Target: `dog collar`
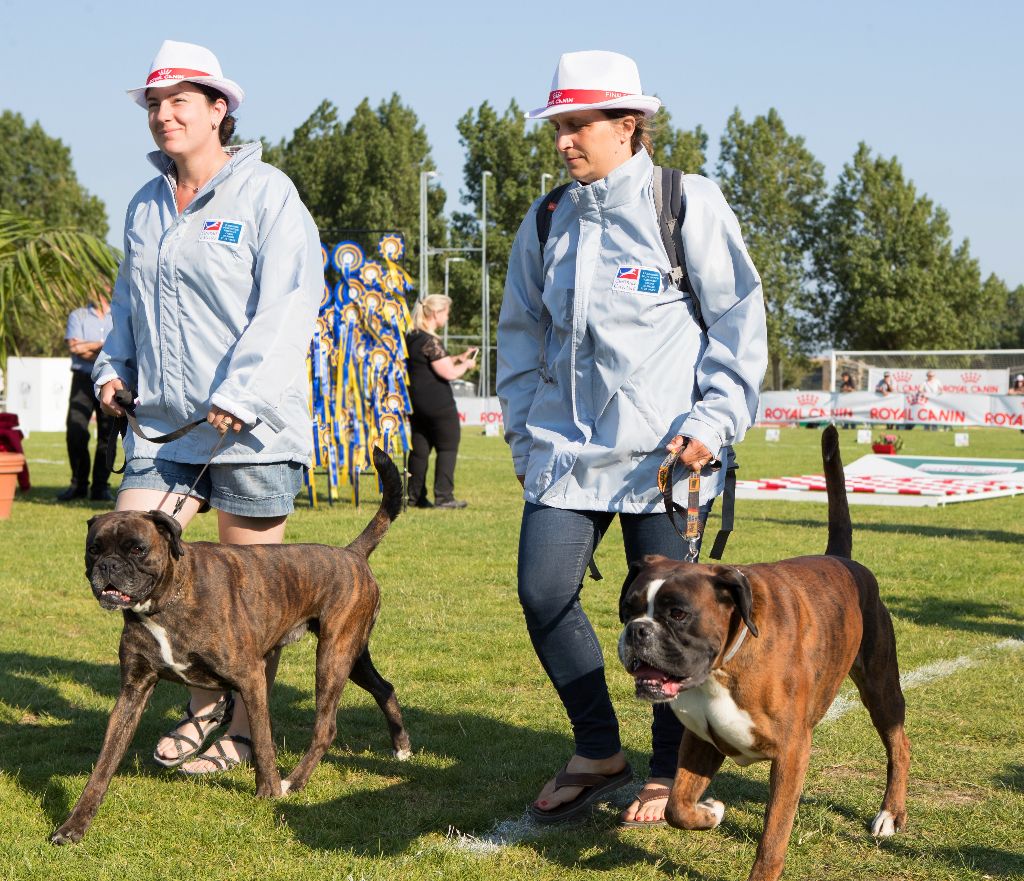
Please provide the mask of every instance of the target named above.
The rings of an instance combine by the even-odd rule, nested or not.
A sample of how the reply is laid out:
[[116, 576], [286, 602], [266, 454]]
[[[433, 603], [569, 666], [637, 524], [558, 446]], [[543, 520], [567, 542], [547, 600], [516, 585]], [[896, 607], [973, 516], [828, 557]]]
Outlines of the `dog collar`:
[[742, 629], [734, 644], [722, 661], [723, 665], [728, 663], [735, 655], [744, 641], [749, 630], [745, 622], [742, 622]]

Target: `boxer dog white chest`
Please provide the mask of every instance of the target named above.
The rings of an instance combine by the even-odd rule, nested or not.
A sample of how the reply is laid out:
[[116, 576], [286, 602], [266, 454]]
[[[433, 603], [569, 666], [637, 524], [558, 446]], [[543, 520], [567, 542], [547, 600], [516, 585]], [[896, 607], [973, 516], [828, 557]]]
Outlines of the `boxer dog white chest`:
[[671, 701], [670, 706], [685, 727], [698, 737], [714, 745], [716, 739], [738, 751], [739, 755], [733, 756], [738, 765], [744, 766], [767, 757], [754, 750], [754, 725], [751, 716], [736, 704], [727, 687], [720, 682], [721, 671], [714, 671], [700, 686], [682, 691]]
[[166, 630], [146, 616], [140, 616], [142, 623], [155, 639], [159, 648], [161, 658], [166, 665], [182, 676], [188, 668], [188, 664], [179, 664], [174, 658]]

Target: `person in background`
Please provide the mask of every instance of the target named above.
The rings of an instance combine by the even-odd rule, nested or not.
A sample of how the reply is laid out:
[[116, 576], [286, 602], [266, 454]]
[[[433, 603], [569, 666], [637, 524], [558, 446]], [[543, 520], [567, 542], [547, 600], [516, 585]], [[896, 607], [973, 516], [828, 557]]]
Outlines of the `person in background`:
[[[200, 509], [216, 508], [220, 542], [236, 544], [279, 544], [311, 456], [312, 439], [306, 357], [324, 284], [319, 232], [288, 176], [262, 161], [260, 142], [229, 146], [244, 91], [223, 75], [217, 57], [203, 46], [167, 40], [160, 47], [145, 84], [128, 93], [147, 112], [148, 126], [158, 149], [147, 157], [159, 173], [132, 198], [126, 214], [123, 259], [112, 297], [113, 326], [92, 373], [102, 405], [111, 415], [123, 415], [114, 393], [127, 387], [136, 397], [135, 415], [147, 437], [167, 433], [205, 414], [206, 424], [170, 443], [158, 446], [129, 432], [125, 438], [125, 470], [117, 498], [117, 511], [173, 511], [179, 499], [184, 505], [176, 516], [184, 529]], [[224, 771], [251, 757], [250, 729], [245, 704], [232, 694], [192, 687], [183, 718], [156, 744], [153, 761], [190, 775]], [[268, 688], [273, 681], [279, 654], [272, 651], [265, 659]], [[227, 729], [204, 753], [205, 744], [221, 726]]]
[[[936, 377], [935, 370], [928, 370], [926, 374], [926, 380], [922, 385], [920, 391], [923, 396], [927, 399], [941, 395], [942, 391], [942, 384]], [[925, 431], [938, 431], [940, 426], [933, 424], [925, 424]]]
[[1008, 390], [1008, 394], [1013, 395], [1024, 395], [1024, 374], [1017, 374], [1015, 377]]
[[[89, 497], [93, 501], [113, 501], [108, 485], [110, 470], [107, 465], [107, 446], [109, 434], [113, 430], [114, 420], [104, 412], [96, 395], [91, 378], [92, 369], [112, 326], [110, 306], [106, 294], [98, 294], [93, 302], [72, 311], [68, 317], [65, 339], [71, 358], [72, 377], [66, 426], [66, 442], [71, 472], [71, 482], [67, 489], [56, 495], [59, 502]], [[92, 483], [90, 488], [89, 424], [95, 413], [97, 428], [97, 441], [95, 453], [91, 463]]]
[[[477, 348], [471, 347], [460, 355], [452, 356], [446, 352], [436, 332], [447, 324], [452, 300], [444, 295], [430, 295], [415, 304], [412, 315], [414, 328], [407, 336], [409, 390], [413, 410], [410, 421], [412, 450], [409, 459], [408, 504], [415, 507], [456, 509], [466, 507], [467, 502], [454, 498], [454, 474], [461, 433], [461, 426], [450, 382], [461, 377], [475, 366]], [[426, 477], [431, 449], [436, 450], [433, 503], [426, 497]]]
[[[745, 248], [737, 220], [717, 185], [700, 175], [685, 174], [686, 217], [681, 229], [686, 266], [695, 294], [690, 294], [670, 265], [655, 208], [649, 122], [662, 102], [642, 92], [636, 62], [616, 52], [587, 51], [562, 54], [546, 106], [527, 115], [548, 121], [572, 182], [556, 203], [537, 199], [524, 219], [513, 243], [499, 321], [497, 386], [515, 475], [525, 491], [518, 554], [518, 592], [531, 642], [571, 721], [574, 749], [565, 766], [546, 783], [528, 811], [536, 821], [550, 823], [573, 818], [632, 779], [607, 686], [601, 645], [581, 603], [584, 572], [605, 532], [618, 517], [627, 563], [655, 553], [682, 560], [688, 550], [664, 512], [656, 477], [666, 452], [679, 453], [676, 496], [686, 498], [687, 471], [701, 471], [701, 518], [723, 487], [725, 469], [712, 468], [744, 435], [757, 413], [759, 388], [767, 366], [767, 339], [761, 282]], [[661, 826], [677, 763], [683, 727], [666, 702], [653, 706], [651, 759], [646, 783], [620, 817], [621, 825]], [[538, 234], [537, 211], [550, 211], [550, 232], [543, 249]]]
[[885, 396], [893, 395], [894, 389], [892, 381], [891, 374], [889, 371], [885, 371], [882, 378], [877, 384], [875, 388], [875, 393]]
[[839, 391], [842, 393], [848, 393], [856, 391], [856, 386], [849, 372], [843, 372], [841, 376], [841, 381]]

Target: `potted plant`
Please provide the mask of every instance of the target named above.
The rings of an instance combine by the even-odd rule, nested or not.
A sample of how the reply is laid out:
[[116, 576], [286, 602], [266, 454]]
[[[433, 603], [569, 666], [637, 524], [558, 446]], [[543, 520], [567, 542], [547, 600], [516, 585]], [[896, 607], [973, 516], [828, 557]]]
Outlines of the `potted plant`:
[[896, 434], [884, 434], [874, 439], [872, 446], [872, 451], [876, 454], [896, 454], [901, 448], [903, 444], [902, 438]]
[[7, 452], [0, 452], [0, 520], [6, 519], [10, 517], [18, 476], [25, 466], [25, 458], [21, 453]]

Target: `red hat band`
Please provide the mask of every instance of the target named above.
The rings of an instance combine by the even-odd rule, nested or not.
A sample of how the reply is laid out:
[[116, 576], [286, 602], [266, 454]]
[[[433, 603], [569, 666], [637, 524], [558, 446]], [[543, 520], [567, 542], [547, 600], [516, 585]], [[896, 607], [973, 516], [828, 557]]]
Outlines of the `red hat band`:
[[152, 72], [147, 79], [146, 85], [150, 86], [157, 82], [171, 79], [174, 80], [190, 77], [211, 77], [210, 73], [198, 70], [185, 68], [160, 68]]
[[594, 104], [622, 97], [629, 97], [632, 93], [602, 90], [565, 89], [567, 90], [554, 90], [549, 93], [548, 107], [564, 105], [583, 104]]

